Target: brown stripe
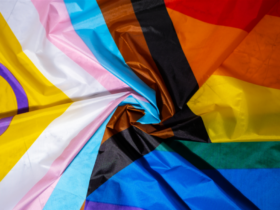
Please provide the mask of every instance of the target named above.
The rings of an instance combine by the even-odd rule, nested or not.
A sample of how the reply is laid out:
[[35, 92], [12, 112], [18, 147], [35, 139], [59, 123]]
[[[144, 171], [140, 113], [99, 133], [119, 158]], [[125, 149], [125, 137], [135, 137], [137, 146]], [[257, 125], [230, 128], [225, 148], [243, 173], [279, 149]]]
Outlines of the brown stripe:
[[97, 0], [98, 3], [110, 32], [116, 43], [121, 53], [129, 67], [133, 70], [136, 75], [150, 87], [156, 91], [158, 107], [160, 111], [162, 121], [174, 115], [175, 111], [173, 103], [164, 83], [160, 73], [152, 57], [146, 42], [140, 25], [136, 17], [130, 0]]
[[108, 123], [103, 137], [102, 143], [117, 133], [122, 131], [128, 128], [132, 125], [136, 123], [135, 122], [143, 116], [144, 116], [144, 111], [137, 109], [136, 109], [131, 105], [124, 105], [126, 106], [121, 106], [117, 108], [112, 117]]
[[108, 139], [114, 135], [124, 130], [125, 130], [131, 126], [134, 126], [148, 134], [164, 139], [175, 136], [171, 128], [165, 128], [161, 125], [144, 125], [136, 122], [145, 115], [144, 111], [137, 109], [130, 105], [124, 105], [126, 106], [122, 106], [118, 107], [112, 117], [108, 123], [103, 137], [102, 142], [103, 143]]

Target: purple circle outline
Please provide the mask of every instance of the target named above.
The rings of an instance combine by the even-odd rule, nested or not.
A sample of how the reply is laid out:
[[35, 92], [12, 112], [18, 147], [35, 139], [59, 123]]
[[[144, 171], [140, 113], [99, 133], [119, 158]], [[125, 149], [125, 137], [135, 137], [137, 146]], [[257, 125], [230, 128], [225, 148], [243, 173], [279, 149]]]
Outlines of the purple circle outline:
[[[29, 108], [27, 96], [23, 88], [16, 78], [13, 75], [4, 65], [0, 63], [0, 76], [2, 76], [9, 84], [13, 90], [14, 93], [16, 97], [18, 110], [17, 108], [17, 114], [19, 114], [24, 113], [29, 111]], [[9, 117], [8, 117], [0, 119], [0, 135], [2, 135], [7, 129], [10, 124], [11, 120], [12, 120], [13, 116]]]

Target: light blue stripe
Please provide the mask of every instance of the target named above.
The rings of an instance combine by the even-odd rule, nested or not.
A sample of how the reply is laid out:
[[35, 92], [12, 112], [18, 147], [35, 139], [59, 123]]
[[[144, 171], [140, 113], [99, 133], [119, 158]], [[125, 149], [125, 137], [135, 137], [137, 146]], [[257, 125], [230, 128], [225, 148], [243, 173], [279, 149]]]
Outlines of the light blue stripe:
[[[113, 112], [96, 132], [64, 172], [45, 206], [43, 210], [54, 210], [79, 209], [86, 197], [89, 181], [92, 171], [105, 130], [106, 126], [114, 112]], [[146, 111], [151, 104], [140, 100], [136, 100], [133, 96], [128, 96], [125, 100], [121, 102], [118, 106], [123, 106], [129, 104], [133, 106], [138, 109], [143, 110], [147, 113], [144, 117], [139, 120], [144, 119], [144, 123], [152, 122], [155, 118]]]
[[76, 32], [82, 39], [92, 52], [102, 66], [118, 78], [124, 82], [132, 88], [141, 95], [145, 97], [153, 106], [147, 108], [152, 116], [157, 119], [155, 123], [160, 123], [159, 112], [156, 104], [156, 100], [155, 91], [146, 85], [127, 65], [112, 37], [101, 12], [96, 0], [65, 0], [65, 2], [71, 21]]
[[88, 186], [90, 179], [91, 174], [95, 163], [98, 152], [105, 130], [107, 124], [114, 112], [114, 110], [110, 115], [99, 128], [71, 163], [65, 171], [59, 181], [52, 193], [49, 199], [44, 208], [44, 210], [59, 210], [80, 209], [86, 197]]
[[156, 111], [154, 108], [150, 103], [136, 99], [132, 96], [128, 96], [124, 101], [119, 104], [119, 106], [122, 106], [128, 104], [133, 105], [136, 109], [143, 110], [145, 113], [145, 115], [137, 121], [143, 124], [155, 124], [160, 122], [158, 118], [157, 117], [157, 113], [154, 112]]

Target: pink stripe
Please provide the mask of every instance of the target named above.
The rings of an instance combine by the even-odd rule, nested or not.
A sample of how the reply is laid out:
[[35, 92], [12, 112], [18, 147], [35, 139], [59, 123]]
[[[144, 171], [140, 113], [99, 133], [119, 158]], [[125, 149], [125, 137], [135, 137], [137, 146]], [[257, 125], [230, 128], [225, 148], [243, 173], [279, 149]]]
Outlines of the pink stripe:
[[63, 0], [31, 0], [38, 12], [40, 17], [40, 20], [46, 31], [47, 38], [58, 48], [63, 52], [70, 58], [79, 65], [98, 81], [105, 88], [109, 91], [115, 93], [124, 88], [129, 88], [126, 84], [117, 78], [105, 69], [100, 64], [83, 41], [76, 33], [73, 27], [67, 10]]
[[121, 97], [111, 102], [104, 110], [100, 115], [81, 131], [80, 131], [78, 135], [72, 139], [70, 143], [59, 157], [53, 162], [48, 171], [42, 179], [32, 187], [32, 188], [20, 201], [15, 207], [14, 209], [21, 209], [38, 210], [43, 208], [50, 196], [56, 184], [59, 180], [62, 174], [66, 168], [71, 162], [83, 147], [85, 144], [101, 125], [120, 102], [124, 100], [130, 93], [129, 92]]

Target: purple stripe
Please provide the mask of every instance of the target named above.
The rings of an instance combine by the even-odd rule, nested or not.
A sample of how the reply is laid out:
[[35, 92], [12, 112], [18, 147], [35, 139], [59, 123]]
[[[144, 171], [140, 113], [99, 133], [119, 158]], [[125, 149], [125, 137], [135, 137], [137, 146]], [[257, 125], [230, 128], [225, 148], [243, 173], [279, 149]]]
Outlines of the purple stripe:
[[98, 210], [96, 209], [100, 210], [98, 209], [102, 210], [100, 209], [109, 210], [144, 210], [141, 208], [127, 206], [115, 205], [111, 204], [103, 203], [94, 202], [86, 200], [85, 206], [84, 210]]
[[9, 126], [11, 121], [13, 117], [13, 116], [9, 117], [8, 117], [0, 119], [0, 136], [6, 131]]
[[30, 111], [29, 110], [28, 101], [27, 96], [24, 90], [20, 84], [17, 80], [12, 74], [5, 66], [0, 63], [0, 76], [2, 76], [9, 84], [12, 88], [16, 97], [18, 109], [18, 114], [19, 114]]

